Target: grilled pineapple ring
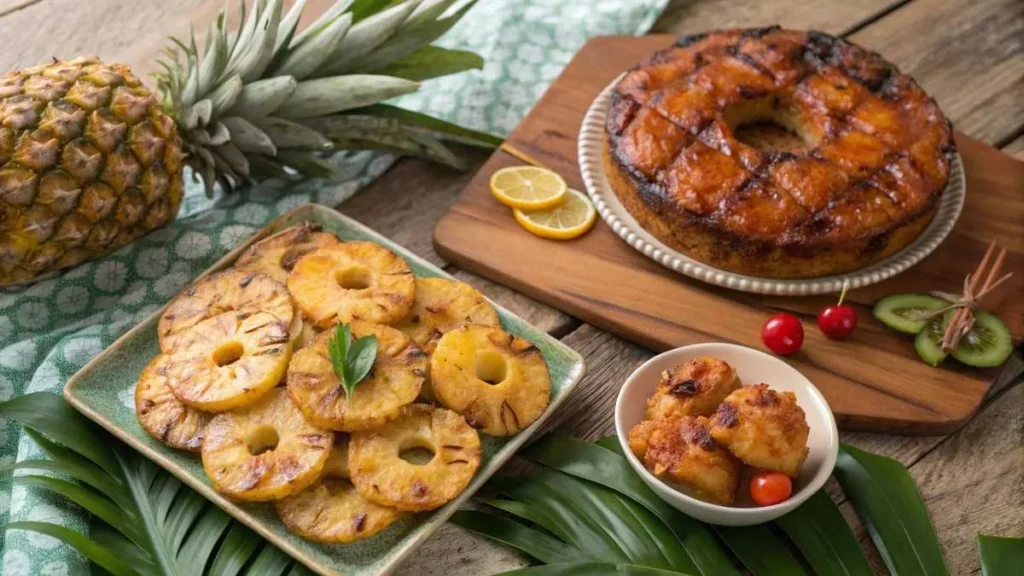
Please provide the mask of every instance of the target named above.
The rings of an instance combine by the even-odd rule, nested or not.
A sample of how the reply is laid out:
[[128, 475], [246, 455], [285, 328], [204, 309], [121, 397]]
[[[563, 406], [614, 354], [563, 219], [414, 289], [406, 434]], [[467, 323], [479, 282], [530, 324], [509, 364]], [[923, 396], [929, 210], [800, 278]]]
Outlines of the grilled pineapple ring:
[[288, 393], [310, 421], [321, 427], [347, 431], [363, 430], [378, 426], [397, 417], [403, 406], [413, 403], [419, 394], [428, 369], [427, 356], [408, 336], [391, 327], [363, 322], [354, 322], [350, 325], [355, 338], [374, 334], [378, 340], [378, 351], [374, 365], [368, 377], [356, 386], [351, 398], [347, 396], [333, 368], [328, 351], [328, 344], [333, 334], [333, 329], [320, 334], [311, 345], [297, 352], [288, 367], [287, 380]]
[[495, 437], [512, 435], [536, 421], [545, 410], [550, 400], [551, 381], [546, 362], [538, 349], [531, 343], [496, 328], [479, 326], [468, 326], [448, 333], [441, 338], [431, 359], [431, 385], [435, 396], [441, 404], [463, 415], [472, 427]]
[[347, 462], [349, 441], [347, 435], [337, 433], [334, 447], [325, 465], [322, 477], [315, 483], [301, 492], [275, 502], [275, 507], [280, 518], [288, 529], [307, 539], [324, 543], [347, 543], [368, 538], [383, 530], [405, 515], [394, 508], [377, 505], [363, 498], [350, 482]]
[[235, 268], [252, 272], [261, 272], [282, 283], [286, 283], [289, 273], [301, 257], [324, 247], [339, 245], [339, 240], [332, 234], [320, 231], [320, 227], [315, 225], [300, 225], [288, 228], [250, 246], [235, 262]]
[[[422, 511], [434, 509], [454, 499], [470, 482], [481, 462], [481, 447], [478, 433], [459, 415], [452, 411], [421, 404], [404, 407], [402, 417], [375, 430], [354, 433], [350, 441], [349, 468], [353, 484], [362, 496], [375, 503], [407, 511]], [[401, 458], [402, 452], [414, 448], [427, 449], [433, 452], [433, 458], [421, 465], [415, 465]]]
[[326, 328], [338, 322], [348, 322], [355, 319], [382, 324], [389, 324], [402, 318], [412, 306], [415, 287], [413, 274], [407, 263], [392, 251], [372, 242], [346, 242], [333, 247], [325, 248], [300, 258], [289, 275], [287, 285], [303, 314], [320, 328]]
[[143, 371], [137, 383], [134, 397], [137, 418], [140, 425], [146, 432], [165, 445], [177, 449], [193, 451], [199, 451], [202, 443], [205, 427], [213, 415], [189, 407], [180, 402], [173, 394], [167, 383], [168, 355], [158, 354]]
[[170, 356], [170, 365], [167, 371], [168, 383], [175, 396], [188, 406], [212, 412], [220, 412], [252, 403], [280, 382], [286, 371], [291, 354], [287, 325], [269, 313], [260, 313], [241, 319], [237, 313], [228, 312], [202, 322], [177, 336], [176, 349]]
[[331, 450], [334, 434], [308, 423], [283, 390], [279, 388], [270, 391], [254, 405], [218, 415], [212, 419], [208, 425], [202, 449], [202, 461], [205, 472], [216, 490], [234, 499], [246, 501], [263, 501], [276, 500], [298, 492], [315, 482], [322, 472]]
[[172, 351], [177, 344], [177, 334], [203, 321], [225, 312], [232, 311], [244, 314], [268, 312], [287, 325], [291, 325], [295, 311], [287, 289], [283, 284], [262, 273], [231, 269], [199, 279], [185, 288], [169, 305], [161, 317], [157, 328], [160, 347], [163, 352]]
[[395, 327], [409, 335], [427, 354], [432, 354], [442, 336], [447, 332], [469, 325], [499, 326], [499, 318], [490, 302], [478, 291], [467, 283], [441, 278], [415, 278], [415, 296], [412, 309]]

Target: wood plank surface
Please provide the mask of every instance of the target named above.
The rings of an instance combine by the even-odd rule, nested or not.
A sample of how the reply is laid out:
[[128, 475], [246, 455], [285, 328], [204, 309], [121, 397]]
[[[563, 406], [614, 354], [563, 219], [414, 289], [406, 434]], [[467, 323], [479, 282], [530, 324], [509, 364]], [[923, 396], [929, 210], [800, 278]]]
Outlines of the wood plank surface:
[[[799, 28], [818, 28], [834, 34], [851, 34], [851, 38], [879, 51], [916, 77], [932, 93], [960, 129], [1024, 160], [1024, 102], [1021, 80], [1024, 76], [1022, 18], [1024, 4], [1017, 0], [875, 0], [807, 2], [792, 0], [672, 0], [654, 29], [679, 35], [720, 27], [778, 24]], [[978, 531], [1006, 536], [1024, 536], [1024, 503], [1020, 490], [1024, 465], [1024, 388], [1019, 381], [1003, 383], [974, 420], [960, 432], [949, 436], [911, 438], [889, 435], [842, 432], [843, 440], [869, 450], [892, 456], [911, 467], [938, 531], [954, 575], [979, 573], [973, 538]], [[153, 58], [166, 44], [167, 35], [186, 35], [190, 21], [201, 29], [224, 4], [218, 0], [0, 0], [0, 34], [6, 49], [0, 52], [0, 70], [14, 69], [58, 57], [94, 52], [106, 60], [126, 62], [142, 74], [154, 70]], [[591, 437], [611, 431], [611, 406], [622, 380], [652, 352], [585, 324], [566, 315], [507, 288], [448, 265], [447, 269], [549, 332], [561, 336], [588, 359], [589, 373], [574, 397], [556, 417], [562, 432]], [[432, 222], [424, 213], [438, 216], [451, 202], [468, 177], [418, 161], [403, 160], [365, 193], [341, 207], [344, 212], [395, 238], [435, 263], [444, 263], [430, 245]], [[402, 576], [474, 576], [518, 568], [530, 562], [525, 556], [447, 524], [400, 569]], [[333, 0], [309, 0], [304, 21], [308, 21]], [[842, 508], [870, 551], [865, 532], [848, 504]], [[381, 197], [396, 207], [390, 213], [382, 207]], [[812, 302], [802, 312], [811, 313], [821, 302]], [[841, 501], [842, 495], [832, 486], [832, 495]], [[881, 566], [876, 552], [872, 555], [876, 568]]]
[[755, 27], [776, 24], [795, 29], [817, 29], [837, 35], [844, 34], [890, 9], [904, 3], [900, 0], [831, 0], [811, 2], [796, 0], [768, 1], [758, 0], [715, 0], [711, 1], [671, 0], [651, 32], [661, 32], [681, 35], [719, 28], [742, 27]]

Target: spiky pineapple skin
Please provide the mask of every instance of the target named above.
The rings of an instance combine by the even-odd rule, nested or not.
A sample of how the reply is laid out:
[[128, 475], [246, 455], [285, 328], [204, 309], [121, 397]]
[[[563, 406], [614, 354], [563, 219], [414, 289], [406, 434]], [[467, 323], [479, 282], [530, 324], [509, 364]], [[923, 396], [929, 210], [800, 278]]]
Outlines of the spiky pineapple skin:
[[177, 214], [182, 198], [183, 147], [174, 121], [162, 109], [158, 99], [125, 65], [105, 64], [95, 57], [81, 57], [11, 72], [0, 78], [0, 287], [29, 282], [44, 274], [109, 253], [169, 223]]

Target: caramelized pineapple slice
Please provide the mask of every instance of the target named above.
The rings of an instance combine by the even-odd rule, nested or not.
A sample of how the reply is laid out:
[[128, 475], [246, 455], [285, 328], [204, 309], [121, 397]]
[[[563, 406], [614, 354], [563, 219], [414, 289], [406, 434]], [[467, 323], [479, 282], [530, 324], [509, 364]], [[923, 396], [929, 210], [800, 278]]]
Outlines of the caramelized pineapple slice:
[[499, 317], [490, 302], [478, 291], [467, 283], [441, 278], [415, 278], [415, 296], [412, 308], [408, 314], [394, 326], [407, 334], [428, 354], [433, 353], [441, 337], [447, 332], [469, 325], [499, 326]]
[[231, 310], [245, 316], [265, 311], [273, 315], [287, 326], [291, 325], [295, 311], [294, 305], [286, 287], [265, 274], [240, 270], [230, 269], [200, 279], [185, 288], [169, 305], [159, 320], [157, 329], [161, 352], [171, 352], [177, 344], [177, 334], [203, 321]]
[[468, 326], [447, 333], [441, 338], [431, 359], [431, 385], [434, 394], [441, 404], [463, 415], [469, 424], [486, 434], [494, 436], [510, 436], [527, 427], [539, 418], [549, 404], [551, 384], [547, 365], [540, 351], [531, 343], [496, 328], [479, 326]]
[[297, 352], [288, 367], [287, 380], [288, 393], [310, 421], [321, 427], [347, 431], [363, 430], [379, 426], [397, 417], [402, 407], [414, 402], [419, 393], [428, 369], [427, 357], [407, 335], [387, 326], [362, 322], [354, 322], [350, 325], [355, 338], [374, 334], [378, 339], [378, 352], [374, 365], [366, 379], [356, 386], [351, 398], [347, 396], [329, 358], [328, 345], [335, 330], [328, 330], [320, 334], [311, 345]]
[[235, 262], [235, 268], [252, 272], [261, 272], [282, 283], [286, 283], [289, 273], [300, 258], [321, 248], [338, 245], [339, 241], [333, 234], [321, 232], [319, 225], [305, 224], [288, 228], [250, 246]]
[[333, 441], [333, 433], [315, 426], [308, 422], [290, 400], [282, 387], [272, 390], [251, 406], [217, 415], [209, 422], [202, 448], [202, 461], [205, 472], [216, 490], [236, 500], [249, 501], [277, 500], [301, 491], [319, 478], [330, 453]]
[[[478, 433], [458, 414], [449, 410], [421, 404], [404, 407], [401, 417], [377, 429], [352, 434], [348, 464], [353, 484], [363, 497], [380, 505], [407, 511], [423, 511], [437, 508], [452, 500], [461, 493], [472, 479], [481, 462], [481, 446]], [[414, 464], [401, 457], [413, 448], [429, 452], [428, 460], [420, 464]]]
[[168, 355], [158, 354], [143, 371], [137, 383], [134, 397], [137, 417], [140, 426], [158, 441], [172, 448], [198, 452], [201, 446], [206, 425], [212, 417], [211, 414], [186, 406], [175, 397], [167, 383]]
[[407, 263], [393, 252], [372, 242], [347, 242], [332, 247], [324, 248], [303, 257], [297, 262], [288, 277], [288, 288], [305, 317], [322, 329], [339, 322], [361, 320], [382, 324], [389, 324], [402, 318], [412, 306], [415, 287], [413, 274]]
[[169, 367], [166, 372], [169, 385], [175, 396], [188, 406], [211, 412], [220, 412], [253, 403], [282, 380], [286, 372], [291, 353], [287, 326], [271, 314], [259, 313], [241, 319], [236, 312], [227, 312], [204, 321], [175, 337], [178, 342], [174, 352], [170, 354]]
[[394, 508], [375, 504], [365, 499], [357, 492], [349, 479], [348, 464], [348, 435], [339, 433], [336, 437], [334, 447], [325, 465], [321, 478], [303, 491], [275, 502], [275, 507], [280, 518], [288, 529], [309, 540], [325, 543], [347, 543], [368, 538], [383, 530], [405, 515]]

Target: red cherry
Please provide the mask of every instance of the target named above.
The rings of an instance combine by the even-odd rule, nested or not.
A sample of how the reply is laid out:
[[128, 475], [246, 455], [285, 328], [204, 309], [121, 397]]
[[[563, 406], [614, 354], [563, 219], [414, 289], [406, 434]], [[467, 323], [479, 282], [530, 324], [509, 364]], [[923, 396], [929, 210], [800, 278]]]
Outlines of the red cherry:
[[786, 313], [780, 313], [770, 317], [763, 327], [762, 332], [762, 340], [767, 347], [777, 354], [785, 356], [792, 354], [799, 350], [803, 342], [803, 329], [799, 320], [796, 316]]
[[784, 474], [777, 472], [766, 472], [762, 471], [754, 475], [751, 479], [749, 488], [751, 497], [758, 506], [769, 506], [780, 503], [788, 499], [792, 493], [792, 480]]
[[847, 288], [845, 282], [838, 303], [825, 308], [817, 315], [817, 323], [821, 331], [828, 337], [832, 339], [844, 339], [850, 336], [857, 326], [857, 319], [856, 312], [852, 306], [843, 304]]
[[822, 310], [817, 317], [817, 323], [821, 331], [828, 337], [832, 339], [844, 339], [850, 336], [857, 326], [857, 317], [854, 308], [849, 305], [831, 305]]

